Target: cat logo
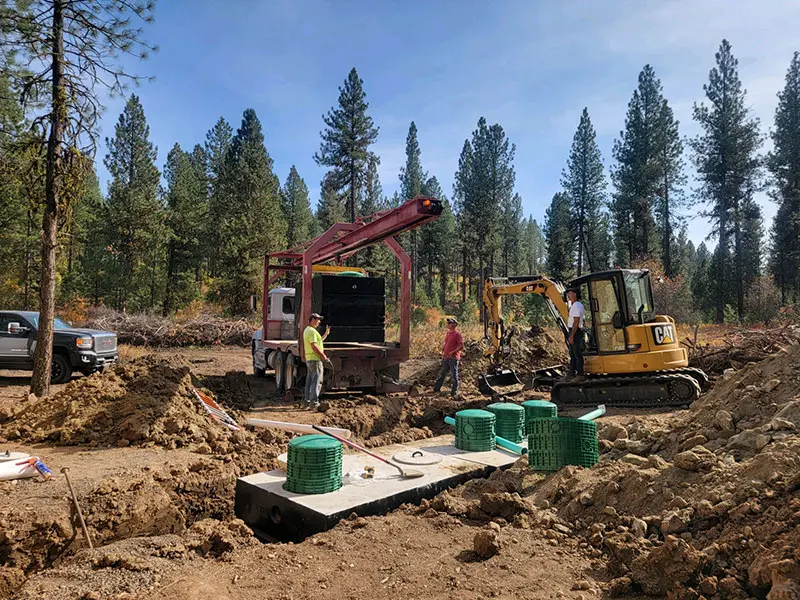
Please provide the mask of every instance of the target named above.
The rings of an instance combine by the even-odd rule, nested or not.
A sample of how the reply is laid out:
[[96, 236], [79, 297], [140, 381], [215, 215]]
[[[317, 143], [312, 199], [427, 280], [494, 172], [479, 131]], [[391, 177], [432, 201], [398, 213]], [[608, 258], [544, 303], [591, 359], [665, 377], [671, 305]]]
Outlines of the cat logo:
[[653, 335], [656, 346], [657, 345], [669, 344], [674, 343], [675, 337], [673, 327], [670, 323], [666, 325], [657, 325], [652, 328]]

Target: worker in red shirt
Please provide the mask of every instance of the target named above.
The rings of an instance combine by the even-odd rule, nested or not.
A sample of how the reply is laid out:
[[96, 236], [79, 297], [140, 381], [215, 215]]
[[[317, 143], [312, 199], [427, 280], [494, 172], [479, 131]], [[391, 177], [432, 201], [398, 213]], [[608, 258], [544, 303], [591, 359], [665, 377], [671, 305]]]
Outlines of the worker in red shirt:
[[464, 347], [462, 334], [457, 329], [458, 322], [456, 318], [452, 317], [447, 317], [446, 321], [448, 331], [445, 337], [443, 352], [443, 358], [441, 370], [434, 386], [434, 392], [439, 394], [445, 378], [449, 371], [452, 381], [451, 397], [456, 397], [458, 392], [458, 368], [462, 351]]

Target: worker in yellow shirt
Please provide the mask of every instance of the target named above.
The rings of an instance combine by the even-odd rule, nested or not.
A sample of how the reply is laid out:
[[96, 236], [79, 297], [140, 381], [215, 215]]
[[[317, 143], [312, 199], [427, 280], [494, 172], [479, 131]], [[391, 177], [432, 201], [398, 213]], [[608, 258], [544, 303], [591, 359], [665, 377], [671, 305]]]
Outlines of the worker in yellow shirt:
[[316, 409], [319, 405], [319, 396], [323, 381], [323, 361], [329, 361], [325, 353], [323, 342], [329, 335], [330, 328], [326, 325], [325, 333], [321, 335], [317, 329], [322, 320], [322, 316], [316, 313], [311, 313], [308, 324], [303, 333], [304, 351], [306, 366], [305, 401], [309, 408]]

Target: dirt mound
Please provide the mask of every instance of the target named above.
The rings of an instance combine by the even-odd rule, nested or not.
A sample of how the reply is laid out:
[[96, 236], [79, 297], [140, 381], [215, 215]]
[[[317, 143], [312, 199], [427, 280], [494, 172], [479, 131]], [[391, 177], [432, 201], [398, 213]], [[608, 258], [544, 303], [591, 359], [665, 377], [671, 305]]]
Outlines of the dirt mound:
[[727, 376], [685, 412], [654, 416], [633, 416], [599, 424], [601, 462], [593, 468], [566, 467], [553, 475], [531, 473], [522, 457], [513, 467], [486, 480], [475, 480], [424, 503], [416, 512], [429, 516], [443, 513], [462, 518], [543, 529], [547, 537], [578, 535], [596, 556], [604, 556], [615, 579], [601, 586], [612, 597], [634, 592], [685, 600], [704, 597], [710, 600], [765, 598], [769, 600], [798, 598], [797, 582], [800, 571], [800, 371], [800, 346], [794, 346]]
[[689, 347], [691, 365], [700, 368], [710, 375], [720, 375], [727, 369], [740, 369], [750, 362], [760, 362], [772, 354], [788, 347], [800, 344], [800, 326], [790, 325], [785, 327], [770, 329], [737, 331], [727, 335], [723, 338], [721, 347], [717, 344], [695, 345], [688, 338], [684, 343]]
[[117, 365], [109, 371], [73, 381], [55, 396], [40, 400], [33, 396], [0, 415], [0, 433], [9, 439], [28, 443], [50, 442], [61, 445], [118, 446], [160, 446], [168, 448], [189, 448], [202, 453], [229, 452], [235, 446], [246, 445], [251, 434], [247, 432], [233, 432], [209, 418], [194, 396], [191, 364], [180, 355], [168, 357], [148, 355], [131, 362]]
[[[568, 360], [568, 352], [564, 340], [551, 332], [539, 329], [534, 329], [529, 331], [524, 331], [511, 339], [512, 352], [504, 361], [505, 366], [515, 371], [522, 382], [528, 384], [534, 369], [563, 363]], [[461, 361], [459, 375], [461, 391], [468, 394], [478, 394], [478, 378], [485, 373], [489, 363], [483, 353], [487, 346], [483, 340], [471, 340], [467, 339]], [[423, 386], [432, 386], [438, 375], [441, 365], [437, 363], [415, 374], [411, 381]], [[449, 380], [447, 378], [444, 389], [449, 389]]]
[[[160, 597], [160, 580], [187, 563], [200, 571], [207, 569], [217, 560], [227, 561], [235, 550], [260, 545], [243, 522], [237, 519], [222, 521], [206, 519], [196, 523], [183, 533], [133, 538], [85, 551], [63, 564], [38, 575], [35, 586], [26, 586], [14, 597], [20, 600], [75, 600], [97, 600], [107, 598], [139, 598], [153, 590], [156, 597]], [[222, 589], [204, 589], [207, 598], [230, 598]]]

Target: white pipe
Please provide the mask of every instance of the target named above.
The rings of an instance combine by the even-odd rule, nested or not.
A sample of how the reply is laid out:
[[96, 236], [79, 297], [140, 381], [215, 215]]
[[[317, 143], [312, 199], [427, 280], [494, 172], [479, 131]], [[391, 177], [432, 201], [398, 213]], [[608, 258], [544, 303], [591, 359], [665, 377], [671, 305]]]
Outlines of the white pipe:
[[[314, 434], [319, 433], [309, 425], [305, 424], [251, 418], [246, 420], [244, 424], [256, 427], [271, 428], [275, 428], [298, 433]], [[325, 431], [332, 433], [349, 440], [351, 436], [350, 430], [330, 427], [319, 427]]]

